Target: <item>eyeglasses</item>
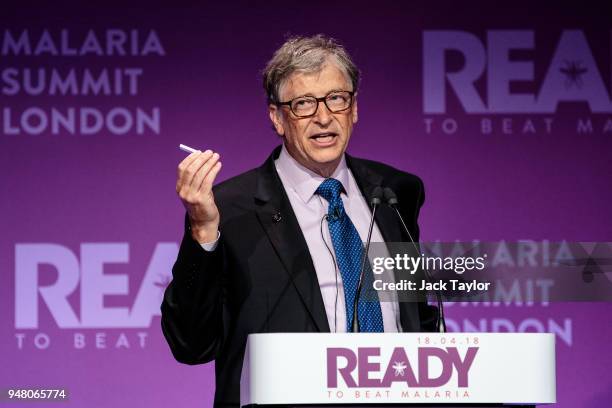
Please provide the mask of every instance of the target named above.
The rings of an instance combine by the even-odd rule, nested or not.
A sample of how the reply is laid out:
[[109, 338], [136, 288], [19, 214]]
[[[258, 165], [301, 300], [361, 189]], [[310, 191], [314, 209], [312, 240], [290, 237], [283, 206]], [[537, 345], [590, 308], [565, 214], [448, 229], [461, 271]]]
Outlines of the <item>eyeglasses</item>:
[[320, 102], [323, 102], [329, 111], [333, 113], [338, 113], [349, 109], [352, 105], [354, 92], [346, 91], [332, 91], [325, 96], [320, 98], [318, 98], [311, 96], [301, 96], [286, 102], [280, 102], [276, 104], [279, 106], [289, 106], [291, 111], [295, 116], [303, 118], [312, 116], [316, 114]]

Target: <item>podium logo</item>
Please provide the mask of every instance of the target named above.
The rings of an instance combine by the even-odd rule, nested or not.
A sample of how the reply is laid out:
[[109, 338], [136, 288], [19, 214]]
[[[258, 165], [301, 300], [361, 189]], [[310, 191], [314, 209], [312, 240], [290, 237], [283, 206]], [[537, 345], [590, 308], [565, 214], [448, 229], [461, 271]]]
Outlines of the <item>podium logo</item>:
[[439, 387], [447, 385], [455, 372], [458, 387], [468, 387], [469, 371], [478, 351], [478, 347], [469, 347], [462, 358], [457, 347], [419, 347], [417, 351], [417, 361], [411, 361], [403, 347], [396, 347], [389, 358], [382, 360], [380, 347], [359, 347], [357, 351], [347, 348], [327, 348], [327, 388], [338, 388], [339, 378], [345, 383], [348, 388], [376, 388], [391, 387], [394, 382], [406, 383], [408, 387], [420, 388], [425, 387]]

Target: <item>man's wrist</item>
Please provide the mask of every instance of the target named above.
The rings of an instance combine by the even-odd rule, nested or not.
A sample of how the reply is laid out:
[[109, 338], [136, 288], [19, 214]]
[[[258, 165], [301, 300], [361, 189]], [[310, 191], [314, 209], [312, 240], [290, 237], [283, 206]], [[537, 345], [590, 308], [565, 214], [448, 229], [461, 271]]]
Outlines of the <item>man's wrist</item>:
[[211, 252], [215, 251], [218, 245], [219, 240], [220, 236], [220, 231], [217, 231], [217, 235], [215, 241], [203, 243], [200, 243], [200, 246], [207, 252]]
[[207, 243], [211, 243], [217, 240], [218, 236], [218, 224], [213, 225], [205, 227], [197, 227], [191, 226], [191, 235], [193, 239], [197, 242], [201, 244]]

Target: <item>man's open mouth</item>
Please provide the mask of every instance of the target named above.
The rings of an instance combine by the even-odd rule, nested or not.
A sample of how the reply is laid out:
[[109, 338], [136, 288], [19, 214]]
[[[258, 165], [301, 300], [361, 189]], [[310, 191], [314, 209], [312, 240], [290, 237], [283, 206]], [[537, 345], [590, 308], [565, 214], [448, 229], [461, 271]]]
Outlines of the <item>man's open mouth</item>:
[[337, 133], [333, 132], [321, 132], [310, 136], [310, 139], [312, 139], [319, 143], [327, 143], [332, 142], [337, 135]]

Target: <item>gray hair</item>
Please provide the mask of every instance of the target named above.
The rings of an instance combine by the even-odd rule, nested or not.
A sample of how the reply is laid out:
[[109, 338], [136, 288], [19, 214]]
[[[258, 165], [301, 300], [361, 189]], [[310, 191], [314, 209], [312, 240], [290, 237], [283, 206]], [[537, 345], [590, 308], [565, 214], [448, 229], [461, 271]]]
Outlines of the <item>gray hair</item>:
[[360, 73], [350, 56], [343, 46], [334, 39], [321, 34], [310, 37], [297, 36], [289, 38], [274, 54], [263, 72], [263, 86], [267, 95], [268, 103], [274, 104], [280, 102], [279, 97], [280, 88], [288, 77], [295, 72], [314, 73], [319, 71], [329, 58], [333, 58], [340, 69], [344, 71], [353, 86], [352, 91], [356, 92], [358, 88]]

